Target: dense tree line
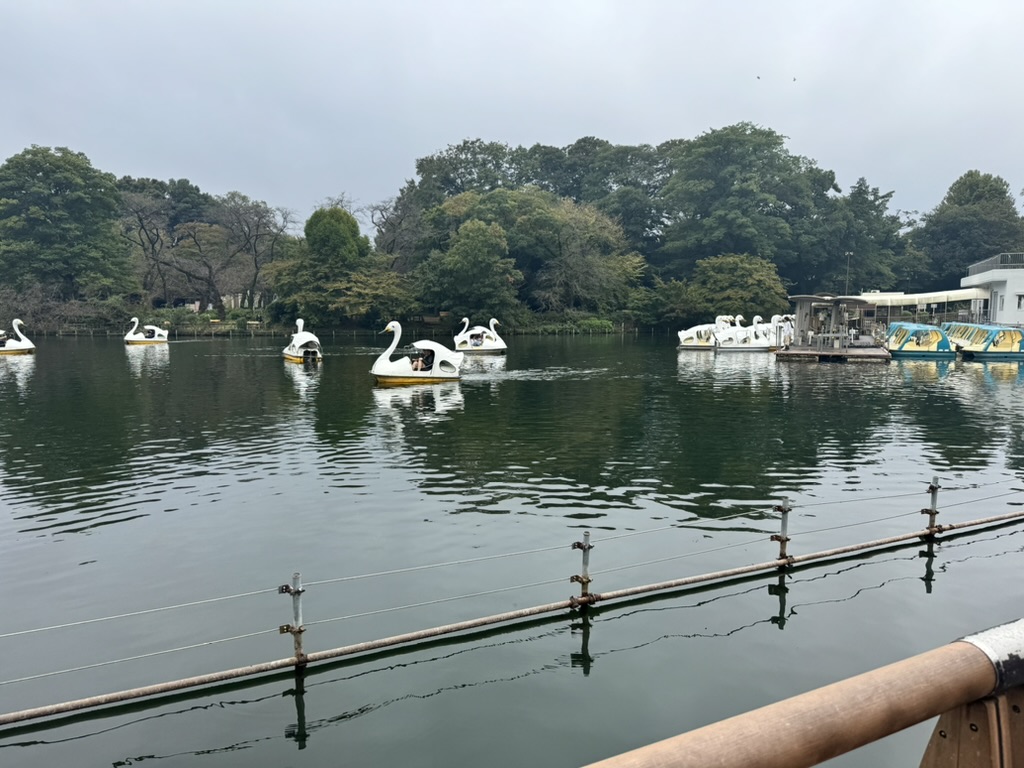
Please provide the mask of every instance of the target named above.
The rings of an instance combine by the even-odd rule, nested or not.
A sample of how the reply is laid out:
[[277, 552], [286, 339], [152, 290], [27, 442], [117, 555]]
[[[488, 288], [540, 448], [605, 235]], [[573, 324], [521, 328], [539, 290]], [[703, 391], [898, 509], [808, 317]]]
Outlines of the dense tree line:
[[889, 210], [891, 195], [860, 179], [844, 192], [832, 172], [787, 150], [783, 136], [744, 122], [660, 145], [620, 146], [589, 136], [566, 147], [517, 147], [471, 139], [415, 162], [416, 175], [393, 197], [366, 209], [374, 229], [371, 240], [342, 199], [319, 208], [298, 234], [293, 214], [236, 192], [212, 196], [185, 179], [116, 178], [93, 167], [85, 155], [63, 148], [31, 147], [0, 164], [0, 301], [61, 320], [107, 321], [188, 303], [226, 318], [225, 296], [245, 313], [290, 323], [299, 314], [316, 326], [346, 323], [376, 324], [387, 318], [438, 314], [497, 316], [523, 327], [545, 322], [634, 324], [677, 327], [721, 313], [768, 314], [785, 308], [788, 293], [851, 293], [869, 289], [915, 291], [957, 287], [969, 264], [1002, 251], [1024, 251], [1024, 224], [1006, 180], [971, 169], [954, 182], [936, 207], [918, 218]]

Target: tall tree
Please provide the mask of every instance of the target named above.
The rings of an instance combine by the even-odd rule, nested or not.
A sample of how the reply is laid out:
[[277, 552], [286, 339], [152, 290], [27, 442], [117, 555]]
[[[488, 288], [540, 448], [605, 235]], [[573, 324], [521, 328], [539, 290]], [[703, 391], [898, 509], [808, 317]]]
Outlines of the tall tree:
[[285, 245], [290, 238], [287, 232], [291, 222], [291, 213], [284, 209], [271, 209], [265, 202], [255, 201], [236, 191], [218, 198], [217, 218], [226, 231], [233, 246], [238, 249], [244, 263], [238, 271], [236, 286], [241, 288], [242, 306], [252, 309], [268, 303], [270, 298], [266, 289], [264, 270], [266, 266], [282, 256]]
[[337, 307], [344, 305], [339, 292], [353, 273], [365, 266], [371, 251], [369, 238], [360, 234], [358, 222], [350, 212], [335, 206], [316, 210], [305, 224], [305, 241], [293, 256], [268, 267], [268, 278], [278, 297], [272, 312], [278, 317], [300, 314], [313, 325], [323, 325], [339, 315]]
[[749, 253], [782, 263], [798, 263], [801, 249], [794, 226], [798, 220], [815, 217], [828, 192], [837, 190], [832, 174], [820, 172], [810, 160], [792, 155], [784, 148], [784, 136], [749, 123], [739, 123], [678, 144], [670, 150], [671, 177], [661, 191], [667, 224], [657, 263], [664, 277], [685, 277], [698, 260], [725, 253]]
[[476, 219], [471, 219], [460, 226], [447, 251], [436, 251], [417, 271], [420, 299], [429, 306], [450, 311], [457, 315], [476, 316], [498, 315], [507, 316], [518, 307], [517, 292], [523, 276], [515, 267], [514, 260], [508, 257], [508, 245], [503, 229], [496, 223], [487, 224]]
[[773, 263], [765, 259], [745, 254], [726, 254], [702, 260], [697, 263], [693, 279], [689, 285], [689, 298], [692, 302], [695, 315], [709, 318], [722, 314], [740, 314], [748, 318], [758, 315], [765, 317], [784, 312], [789, 308], [788, 295]]
[[923, 218], [923, 225], [911, 234], [914, 245], [925, 253], [931, 261], [932, 278], [925, 287], [928, 291], [958, 287], [970, 264], [1002, 252], [1018, 252], [1024, 250], [1024, 228], [1008, 183], [1000, 177], [972, 170], [965, 173], [951, 185], [941, 203]]
[[8, 282], [20, 287], [41, 283], [65, 301], [85, 295], [103, 296], [125, 287], [127, 270], [127, 250], [117, 236], [117, 220], [120, 200], [114, 175], [96, 170], [85, 155], [63, 147], [54, 149], [34, 145], [0, 164], [0, 271]]

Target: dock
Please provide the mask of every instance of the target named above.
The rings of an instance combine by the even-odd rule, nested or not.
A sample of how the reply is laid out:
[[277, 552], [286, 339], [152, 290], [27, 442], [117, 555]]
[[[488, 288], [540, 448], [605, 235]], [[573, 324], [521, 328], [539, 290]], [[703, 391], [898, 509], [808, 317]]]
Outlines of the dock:
[[823, 362], [888, 363], [892, 357], [885, 348], [875, 346], [867, 347], [852, 346], [840, 348], [829, 348], [813, 346], [793, 346], [787, 349], [780, 349], [776, 351], [776, 359], [788, 361], [807, 360]]
[[810, 343], [794, 344], [787, 348], [781, 348], [776, 351], [776, 358], [780, 360], [810, 360], [822, 362], [888, 363], [891, 359], [891, 354], [887, 349], [879, 345], [872, 336], [864, 335], [851, 336], [847, 333], [835, 332], [814, 335]]

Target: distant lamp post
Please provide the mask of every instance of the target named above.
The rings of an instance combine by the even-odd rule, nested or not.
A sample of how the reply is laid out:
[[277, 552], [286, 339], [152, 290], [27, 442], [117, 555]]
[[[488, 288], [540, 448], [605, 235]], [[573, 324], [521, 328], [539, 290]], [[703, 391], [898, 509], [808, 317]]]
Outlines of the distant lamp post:
[[845, 254], [847, 258], [846, 281], [846, 285], [844, 293], [845, 295], [849, 295], [849, 288], [850, 266], [850, 262], [852, 254], [852, 251], [847, 251]]

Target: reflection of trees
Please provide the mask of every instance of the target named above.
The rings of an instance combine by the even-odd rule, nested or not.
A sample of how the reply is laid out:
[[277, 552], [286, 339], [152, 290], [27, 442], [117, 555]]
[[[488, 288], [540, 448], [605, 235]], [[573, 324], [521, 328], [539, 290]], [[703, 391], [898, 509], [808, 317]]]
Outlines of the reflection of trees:
[[[472, 505], [478, 511], [508, 511], [510, 504], [532, 499], [532, 507], [574, 507], [570, 513], [583, 517], [601, 516], [607, 507], [630, 507], [643, 495], [703, 515], [721, 515], [722, 493], [742, 494], [758, 507], [782, 489], [798, 489], [817, 480], [824, 463], [856, 472], [876, 461], [880, 447], [894, 438], [917, 445], [925, 467], [980, 468], [987, 465], [1005, 436], [1020, 446], [1021, 432], [1006, 409], [1006, 424], [987, 417], [993, 398], [954, 365], [831, 365], [776, 362], [770, 355], [665, 355], [665, 348], [634, 340], [577, 338], [555, 340], [517, 339], [515, 365], [488, 384], [464, 380], [465, 407], [456, 420], [427, 425], [412, 412], [403, 415], [406, 441], [422, 448], [420, 459], [430, 466], [458, 474], [458, 487], [487, 488]], [[427, 478], [425, 484], [455, 484], [451, 480]]]
[[3, 478], [7, 490], [31, 495], [55, 505], [67, 504], [77, 515], [104, 508], [125, 495], [124, 481], [139, 469], [151, 482], [193, 470], [204, 474], [213, 449], [227, 454], [241, 450], [249, 456], [277, 451], [276, 434], [301, 397], [282, 369], [282, 358], [253, 352], [248, 345], [221, 341], [173, 343], [161, 351], [169, 358], [157, 365], [137, 364], [119, 339], [46, 339], [45, 351], [36, 362], [32, 384], [33, 396], [2, 412], [5, 439], [0, 442], [0, 457], [5, 467], [18, 467]]

